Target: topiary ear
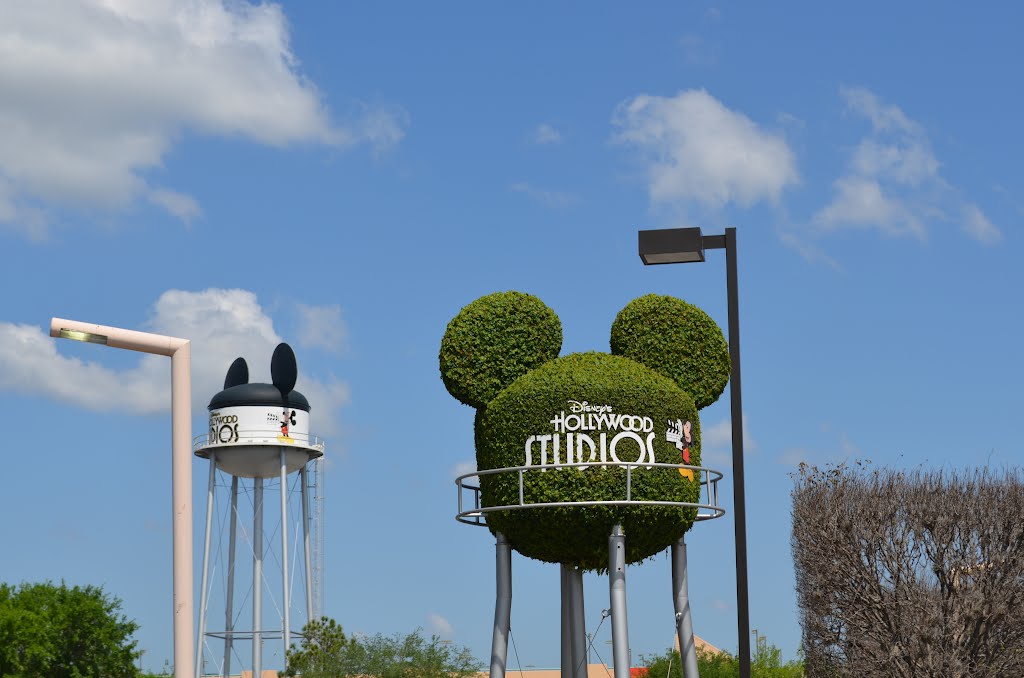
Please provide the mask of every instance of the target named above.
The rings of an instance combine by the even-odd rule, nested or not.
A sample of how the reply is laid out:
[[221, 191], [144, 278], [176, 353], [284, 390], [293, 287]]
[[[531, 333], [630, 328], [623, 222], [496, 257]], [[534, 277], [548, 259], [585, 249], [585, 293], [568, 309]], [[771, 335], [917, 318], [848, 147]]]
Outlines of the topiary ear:
[[729, 378], [731, 365], [727, 344], [720, 327], [704, 311], [677, 298], [652, 294], [635, 299], [620, 311], [613, 324], [611, 335], [611, 352], [637, 361], [673, 379], [693, 398], [699, 410], [718, 400]]
[[521, 292], [511, 291], [484, 296], [464, 307], [448, 325], [441, 343], [439, 361], [442, 380], [451, 395], [467, 405], [481, 408], [518, 377], [540, 365], [557, 357], [561, 347], [562, 335], [560, 321], [555, 313], [538, 298]]

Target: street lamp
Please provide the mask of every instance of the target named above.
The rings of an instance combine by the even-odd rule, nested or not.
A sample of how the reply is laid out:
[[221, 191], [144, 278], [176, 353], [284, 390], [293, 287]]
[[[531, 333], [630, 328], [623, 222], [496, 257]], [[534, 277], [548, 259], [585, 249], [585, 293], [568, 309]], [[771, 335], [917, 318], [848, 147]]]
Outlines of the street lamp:
[[725, 249], [726, 255], [728, 309], [728, 339], [731, 364], [730, 386], [732, 437], [732, 462], [734, 477], [734, 496], [736, 575], [740, 672], [740, 678], [750, 678], [751, 664], [746, 536], [745, 492], [743, 456], [742, 409], [741, 399], [736, 244], [736, 228], [726, 228], [724, 235], [703, 236], [699, 227], [670, 229], [642, 230], [638, 232], [639, 254], [645, 265], [677, 263], [704, 262], [706, 249]]
[[172, 510], [173, 532], [173, 617], [174, 678], [194, 678], [192, 671], [194, 649], [193, 630], [193, 552], [191, 443], [190, 340], [56, 318], [51, 318], [50, 336], [105, 345], [116, 348], [171, 357], [172, 386]]

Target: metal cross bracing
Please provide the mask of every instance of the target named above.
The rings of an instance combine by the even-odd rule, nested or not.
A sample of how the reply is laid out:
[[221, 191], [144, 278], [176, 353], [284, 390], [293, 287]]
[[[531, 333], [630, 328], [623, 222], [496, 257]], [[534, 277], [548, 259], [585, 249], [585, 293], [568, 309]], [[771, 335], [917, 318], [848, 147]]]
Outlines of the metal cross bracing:
[[[211, 474], [210, 508], [215, 491], [222, 499], [208, 520], [209, 532], [217, 534], [216, 545], [205, 558], [196, 675], [229, 675], [233, 668], [248, 664], [240, 652], [251, 648], [253, 662], [262, 666], [264, 641], [285, 641], [268, 645], [270, 661], [284, 669], [286, 648], [292, 638], [301, 637], [299, 619], [292, 623], [287, 612], [298, 578], [305, 597], [304, 619], [313, 620], [313, 590], [305, 583], [312, 581], [311, 533], [317, 522], [317, 512], [309, 510], [312, 476], [305, 467], [290, 477], [284, 476], [285, 492], [280, 493], [282, 478], [252, 479], [231, 476], [218, 469]], [[224, 594], [223, 625], [213, 631], [207, 628], [207, 615], [215, 583]], [[269, 603], [273, 619], [279, 620], [279, 626], [263, 629], [263, 599]], [[268, 529], [264, 529], [263, 512], [279, 503], [271, 498], [281, 494], [281, 513], [269, 512]], [[287, 579], [281, 597], [270, 580], [279, 574]], [[253, 614], [252, 627], [239, 624], [245, 614]], [[285, 508], [298, 499], [303, 505], [301, 511]], [[248, 568], [241, 563], [250, 559], [259, 566]], [[288, 548], [276, 548], [286, 535]]]

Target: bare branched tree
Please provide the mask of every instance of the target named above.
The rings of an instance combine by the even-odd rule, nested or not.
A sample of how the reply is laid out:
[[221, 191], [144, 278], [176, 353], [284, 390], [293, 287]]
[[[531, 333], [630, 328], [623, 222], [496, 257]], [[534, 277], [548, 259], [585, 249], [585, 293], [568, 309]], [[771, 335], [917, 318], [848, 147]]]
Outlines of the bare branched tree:
[[1024, 483], [1019, 473], [979, 470], [967, 472], [870, 470], [866, 464], [820, 469], [802, 464], [793, 490], [792, 541], [807, 676], [926, 678], [1001, 678], [1024, 675]]

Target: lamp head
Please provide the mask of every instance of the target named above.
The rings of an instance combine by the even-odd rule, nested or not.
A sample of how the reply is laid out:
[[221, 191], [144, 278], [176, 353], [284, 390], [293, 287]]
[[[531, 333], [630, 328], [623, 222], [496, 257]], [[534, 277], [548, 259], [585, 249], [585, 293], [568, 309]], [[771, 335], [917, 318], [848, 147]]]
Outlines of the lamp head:
[[705, 259], [703, 237], [699, 227], [650, 230], [642, 230], [638, 232], [639, 255], [645, 265], [677, 263], [703, 262]]
[[104, 335], [75, 330], [64, 328], [60, 328], [58, 335], [59, 337], [73, 340], [104, 345], [108, 344], [108, 337]]

